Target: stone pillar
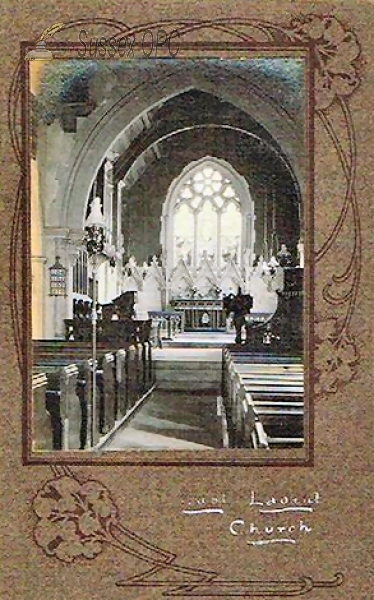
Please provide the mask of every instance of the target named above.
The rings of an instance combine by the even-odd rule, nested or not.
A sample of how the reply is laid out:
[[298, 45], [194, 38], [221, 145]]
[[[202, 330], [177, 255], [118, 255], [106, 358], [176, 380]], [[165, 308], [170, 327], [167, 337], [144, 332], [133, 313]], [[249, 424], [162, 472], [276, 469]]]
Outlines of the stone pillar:
[[271, 242], [270, 255], [275, 257], [279, 250], [279, 246], [277, 230], [277, 203], [276, 190], [275, 183], [273, 183], [271, 192], [272, 204], [272, 223]]
[[46, 268], [47, 258], [43, 256], [32, 256], [31, 259], [32, 283], [32, 339], [41, 339], [45, 338], [44, 317], [46, 306], [46, 296], [49, 292], [46, 286]]
[[245, 291], [248, 291], [249, 287], [249, 283], [253, 270], [252, 266], [255, 255], [254, 249], [255, 241], [255, 222], [256, 218], [254, 214], [254, 204], [251, 199], [251, 210], [243, 215], [243, 221], [242, 238], [243, 242], [242, 253], [242, 267], [241, 272], [245, 282]]
[[[123, 252], [124, 243], [124, 239], [122, 231], [122, 191], [126, 184], [121, 180], [117, 185], [115, 197], [116, 197], [116, 219], [117, 223], [116, 238], [116, 246], [117, 250]], [[116, 296], [120, 295], [122, 291], [122, 283], [123, 275], [122, 271], [123, 267], [122, 260], [122, 256], [118, 263], [116, 270], [117, 274], [116, 291]]]
[[170, 299], [170, 278], [172, 270], [173, 250], [174, 239], [171, 231], [169, 231], [169, 215], [163, 214], [161, 217], [161, 240], [160, 238], [162, 249], [162, 264], [165, 275], [165, 288], [162, 292], [162, 300], [163, 308], [165, 308], [169, 305]]
[[[106, 159], [104, 167], [103, 211], [104, 216], [107, 226], [106, 236], [108, 244], [115, 245], [116, 240], [117, 216], [114, 211], [113, 201], [114, 191], [114, 164], [112, 158], [116, 157], [112, 156]], [[106, 261], [98, 271], [98, 285], [99, 295], [98, 302], [103, 303], [109, 302], [116, 296], [117, 290], [117, 274], [114, 268], [110, 267], [109, 262]]]
[[268, 189], [266, 188], [264, 192], [263, 203], [264, 201], [263, 208], [263, 246], [262, 253], [266, 262], [269, 260], [269, 255], [268, 232]]
[[103, 210], [104, 218], [107, 224], [107, 238], [109, 243], [113, 243], [113, 232], [115, 227], [114, 220], [115, 216], [113, 213], [113, 192], [114, 188], [113, 179], [113, 163], [111, 160], [107, 159], [104, 166], [104, 178], [103, 201]]

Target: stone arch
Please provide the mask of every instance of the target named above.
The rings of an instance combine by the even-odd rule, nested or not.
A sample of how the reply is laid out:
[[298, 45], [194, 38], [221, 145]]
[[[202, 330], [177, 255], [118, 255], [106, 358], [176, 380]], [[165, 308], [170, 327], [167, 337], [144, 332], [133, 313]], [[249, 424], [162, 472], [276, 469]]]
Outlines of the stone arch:
[[59, 183], [56, 197], [46, 216], [46, 225], [63, 227], [73, 231], [82, 229], [90, 189], [100, 164], [115, 142], [133, 121], [170, 98], [192, 89], [196, 89], [209, 93], [240, 108], [265, 127], [284, 152], [299, 182], [303, 182], [303, 148], [300, 139], [300, 127], [282, 108], [274, 103], [256, 87], [246, 84], [234, 75], [225, 75], [225, 80], [218, 83], [201, 70], [187, 68], [180, 72], [166, 73], [150, 86], [149, 81], [145, 81], [134, 87], [124, 95], [119, 93], [109, 104], [102, 105], [87, 117], [81, 125], [77, 134], [73, 150], [66, 163], [62, 164], [57, 174]]

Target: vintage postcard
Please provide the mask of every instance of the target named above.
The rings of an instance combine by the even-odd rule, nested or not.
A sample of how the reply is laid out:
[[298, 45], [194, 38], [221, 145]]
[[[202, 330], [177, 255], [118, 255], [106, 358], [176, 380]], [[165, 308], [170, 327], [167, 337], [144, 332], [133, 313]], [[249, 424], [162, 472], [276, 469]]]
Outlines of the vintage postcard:
[[[83, 462], [100, 453], [104, 460], [124, 461], [205, 462], [303, 460], [312, 446], [310, 423], [312, 390], [308, 387], [312, 284], [312, 148], [313, 68], [309, 46], [297, 39], [263, 47], [226, 44], [220, 50], [213, 44], [187, 44], [168, 38], [166, 54], [151, 58], [152, 46], [134, 46], [132, 57], [122, 38], [109, 40], [108, 48], [86, 43], [81, 30], [81, 48], [69, 44], [44, 59], [45, 50], [26, 50], [28, 97], [25, 113], [32, 125], [27, 156], [31, 260], [30, 327], [32, 368], [25, 391], [27, 409], [25, 451], [31, 461], [66, 458], [66, 453]], [[61, 163], [61, 148], [67, 146], [66, 161]]]
[[370, 115], [374, 14], [370, 4], [287, 2], [249, 8], [244, 2], [224, 8], [213, 3], [184, 6], [179, 2], [123, 10], [109, 2], [104, 11], [63, 6], [52, 14], [35, 6], [28, 26], [6, 7], [4, 25], [13, 23], [12, 53], [5, 57], [1, 75], [7, 92], [2, 124], [4, 143], [1, 211], [3, 274], [4, 404], [2, 424], [5, 502], [2, 520], [5, 536], [3, 596], [7, 598], [75, 598], [254, 597], [367, 598], [370, 592], [369, 557], [370, 533], [365, 514], [370, 503], [372, 350], [370, 342], [372, 280], [370, 186], [371, 128]]

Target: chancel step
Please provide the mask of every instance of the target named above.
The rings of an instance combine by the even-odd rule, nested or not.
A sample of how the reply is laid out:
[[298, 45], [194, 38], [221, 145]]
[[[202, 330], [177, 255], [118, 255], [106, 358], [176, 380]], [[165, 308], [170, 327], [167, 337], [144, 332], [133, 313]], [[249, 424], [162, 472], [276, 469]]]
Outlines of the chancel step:
[[203, 349], [195, 348], [191, 351], [183, 348], [169, 348], [154, 352], [154, 357], [155, 375], [158, 389], [168, 391], [211, 391], [218, 394], [220, 390], [222, 375], [222, 355], [220, 350], [208, 348]]

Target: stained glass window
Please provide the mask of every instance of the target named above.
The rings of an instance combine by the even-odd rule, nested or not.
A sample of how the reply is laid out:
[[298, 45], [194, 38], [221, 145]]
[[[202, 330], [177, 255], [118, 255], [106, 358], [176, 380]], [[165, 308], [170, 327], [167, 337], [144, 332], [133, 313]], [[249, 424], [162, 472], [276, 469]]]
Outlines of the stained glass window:
[[189, 265], [198, 266], [204, 257], [213, 262], [216, 266], [221, 267], [231, 258], [240, 265], [242, 238], [242, 217], [240, 200], [231, 181], [222, 176], [218, 168], [207, 166], [203, 167], [184, 183], [179, 192], [174, 211], [174, 259], [176, 264], [181, 258]]

